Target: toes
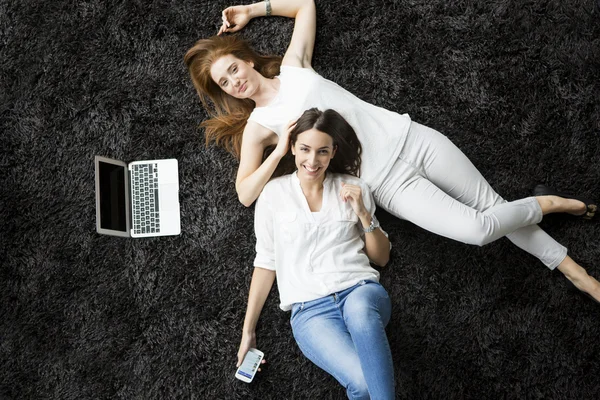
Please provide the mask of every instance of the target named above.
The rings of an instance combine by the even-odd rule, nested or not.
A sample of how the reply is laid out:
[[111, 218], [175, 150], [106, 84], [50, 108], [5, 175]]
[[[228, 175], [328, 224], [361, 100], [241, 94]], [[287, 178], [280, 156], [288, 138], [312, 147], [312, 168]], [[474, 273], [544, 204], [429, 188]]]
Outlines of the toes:
[[592, 219], [595, 215], [596, 210], [597, 212], [597, 206], [593, 204], [587, 206], [587, 211], [585, 214], [584, 219]]

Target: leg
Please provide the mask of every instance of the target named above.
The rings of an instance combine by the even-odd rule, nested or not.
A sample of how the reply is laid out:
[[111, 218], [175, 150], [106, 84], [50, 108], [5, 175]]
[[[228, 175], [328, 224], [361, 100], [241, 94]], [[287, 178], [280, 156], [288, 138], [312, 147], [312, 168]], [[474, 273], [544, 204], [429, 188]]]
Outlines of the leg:
[[[432, 129], [416, 124], [416, 130], [417, 134], [412, 137], [410, 142], [412, 149], [406, 156], [407, 162], [419, 169], [427, 179], [453, 198], [468, 206], [483, 212], [494, 206], [505, 202], [493, 189], [473, 164], [447, 137]], [[578, 200], [564, 198], [553, 195], [536, 197], [544, 215], [551, 213], [566, 212], [577, 215], [587, 211], [584, 203]]]
[[541, 208], [535, 198], [529, 198], [509, 203], [500, 200], [498, 204], [488, 207], [484, 213], [452, 197], [418, 172], [410, 165], [403, 161], [399, 161], [393, 166], [404, 172], [412, 170], [413, 174], [390, 197], [379, 197], [379, 204], [393, 214], [410, 221], [421, 227], [439, 235], [470, 244], [481, 246], [513, 232], [525, 226], [535, 224], [541, 220], [542, 216]]
[[294, 336], [299, 347], [305, 356], [318, 366], [334, 377], [345, 389], [349, 399], [370, 399], [366, 381], [361, 368], [360, 361], [350, 334], [345, 325], [333, 296], [328, 296], [324, 298], [302, 304], [295, 304], [292, 311], [291, 323]]
[[600, 302], [600, 283], [594, 278], [588, 275], [586, 271], [573, 260], [568, 255], [558, 267], [559, 270], [580, 290], [588, 294], [598, 302]]
[[579, 216], [587, 212], [587, 208], [586, 204], [581, 201], [573, 199], [570, 199], [552, 195], [547, 195], [545, 196], [536, 196], [536, 198], [540, 204], [544, 215], [551, 213], [562, 212], [566, 212], [570, 214]]
[[[530, 202], [529, 207], [534, 207], [533, 197], [508, 204], [497, 194], [465, 155], [443, 135], [432, 129], [413, 123], [404, 149], [399, 160], [374, 194], [380, 206], [399, 217], [409, 220], [426, 229], [446, 237], [472, 244], [484, 244], [505, 235], [516, 245], [538, 258], [550, 268], [555, 268], [566, 257], [566, 249], [535, 225], [536, 219], [525, 221], [519, 216], [521, 225], [513, 218]], [[496, 208], [505, 205], [497, 216]]]
[[385, 331], [385, 327], [389, 321], [391, 312], [391, 303], [388, 295], [384, 288], [378, 283], [368, 281], [354, 288], [346, 297], [341, 299], [343, 318], [354, 343], [369, 390], [372, 399], [394, 399], [394, 373], [391, 352]]

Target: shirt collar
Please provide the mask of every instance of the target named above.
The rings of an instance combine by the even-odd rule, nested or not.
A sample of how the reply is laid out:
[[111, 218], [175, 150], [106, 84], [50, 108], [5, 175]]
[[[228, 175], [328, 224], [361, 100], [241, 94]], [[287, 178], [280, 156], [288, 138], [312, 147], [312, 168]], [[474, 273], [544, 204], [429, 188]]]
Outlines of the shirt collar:
[[[332, 176], [331, 178], [332, 173], [326, 171], [325, 180], [324, 178], [323, 184], [324, 190], [329, 188], [329, 185], [330, 187], [332, 180]], [[299, 179], [297, 175], [298, 171], [297, 170], [292, 173], [291, 179], [294, 184], [294, 185], [298, 185], [299, 188], [300, 184]]]

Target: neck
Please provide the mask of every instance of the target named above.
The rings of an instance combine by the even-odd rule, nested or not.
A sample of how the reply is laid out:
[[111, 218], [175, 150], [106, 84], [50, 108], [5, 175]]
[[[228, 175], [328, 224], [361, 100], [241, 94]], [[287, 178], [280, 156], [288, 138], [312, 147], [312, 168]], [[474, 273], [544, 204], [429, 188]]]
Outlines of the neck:
[[277, 94], [279, 89], [280, 83], [279, 79], [270, 79], [265, 77], [261, 75], [259, 87], [257, 91], [250, 97], [255, 103], [256, 107], [261, 107], [266, 105], [270, 103]]
[[318, 180], [313, 180], [309, 181], [301, 179], [299, 179], [302, 190], [306, 197], [307, 196], [313, 194], [318, 194], [322, 192], [323, 190], [323, 183], [325, 179], [325, 176], [323, 176]]

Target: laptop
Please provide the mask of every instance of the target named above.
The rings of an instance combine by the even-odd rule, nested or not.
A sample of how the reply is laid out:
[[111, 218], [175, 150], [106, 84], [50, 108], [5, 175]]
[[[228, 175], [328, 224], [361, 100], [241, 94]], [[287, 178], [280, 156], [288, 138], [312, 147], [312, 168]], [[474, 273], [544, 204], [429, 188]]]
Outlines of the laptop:
[[121, 161], [95, 155], [96, 224], [97, 233], [125, 237], [149, 237], [175, 235], [180, 235], [180, 217], [178, 163], [176, 159], [137, 161], [127, 164]]

